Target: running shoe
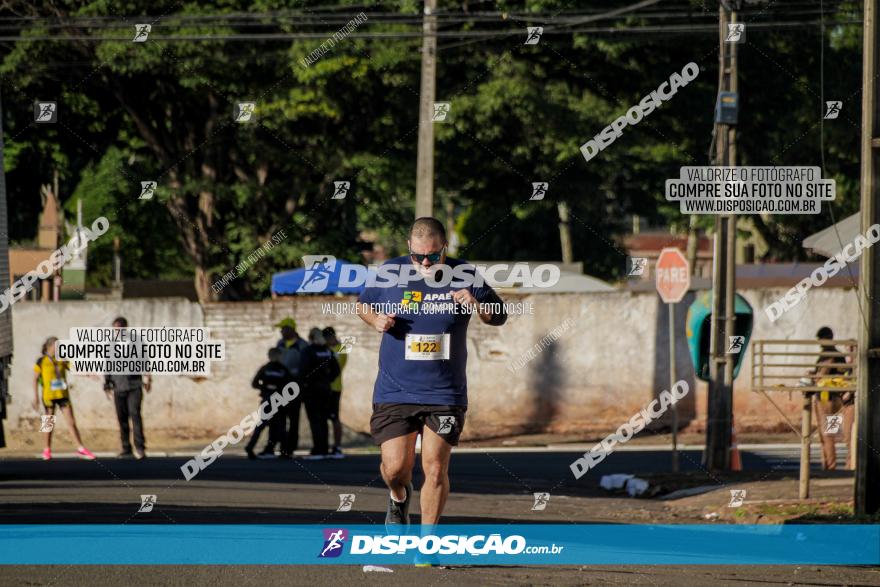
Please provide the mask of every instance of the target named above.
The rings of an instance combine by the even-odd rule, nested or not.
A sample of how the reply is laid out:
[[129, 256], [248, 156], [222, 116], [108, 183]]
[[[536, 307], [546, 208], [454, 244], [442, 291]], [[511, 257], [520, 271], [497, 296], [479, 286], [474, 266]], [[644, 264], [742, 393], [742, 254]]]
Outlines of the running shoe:
[[127, 459], [133, 457], [133, 454], [131, 450], [121, 451], [117, 456], [117, 458]]
[[[435, 554], [424, 554], [420, 551], [416, 550], [414, 558], [414, 567], [421, 568], [440, 567], [437, 555]], [[422, 525], [419, 529], [421, 537], [436, 534], [436, 525]]]
[[274, 450], [268, 451], [265, 450], [263, 451], [257, 455], [257, 458], [262, 460], [269, 459], [275, 459], [277, 458], [274, 452]]
[[302, 458], [305, 460], [324, 460], [328, 458], [328, 454], [308, 454], [310, 455], [306, 455]]
[[413, 486], [410, 482], [406, 487], [406, 497], [405, 501], [401, 503], [396, 501], [389, 496], [389, 503], [386, 515], [385, 525], [387, 531], [391, 532], [396, 529], [388, 527], [401, 526], [409, 527], [409, 509], [413, 493]]
[[245, 451], [249, 460], [255, 460], [257, 457], [252, 448], [248, 447], [245, 447]]
[[328, 458], [335, 459], [343, 459], [346, 457], [345, 456], [342, 450], [338, 447], [334, 447], [331, 451], [328, 456]]
[[51, 449], [47, 448], [45, 448], [42, 453], [42, 460], [47, 461], [52, 459], [52, 456]]
[[425, 555], [418, 551], [416, 551], [414, 559], [414, 566], [418, 568], [429, 568], [435, 566], [437, 563], [437, 558], [433, 555]]
[[146, 458], [146, 456], [145, 452], [137, 449], [134, 452], [134, 458], [137, 460], [141, 460]]
[[90, 451], [86, 448], [81, 446], [77, 449], [76, 453], [84, 460], [95, 460], [96, 456]]

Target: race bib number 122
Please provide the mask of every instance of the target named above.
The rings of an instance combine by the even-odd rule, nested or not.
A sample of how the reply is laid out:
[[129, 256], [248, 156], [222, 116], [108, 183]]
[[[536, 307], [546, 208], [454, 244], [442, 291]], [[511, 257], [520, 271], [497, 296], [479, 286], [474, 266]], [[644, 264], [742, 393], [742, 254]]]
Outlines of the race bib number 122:
[[450, 334], [447, 333], [443, 334], [410, 334], [406, 335], [405, 360], [448, 360], [450, 356]]

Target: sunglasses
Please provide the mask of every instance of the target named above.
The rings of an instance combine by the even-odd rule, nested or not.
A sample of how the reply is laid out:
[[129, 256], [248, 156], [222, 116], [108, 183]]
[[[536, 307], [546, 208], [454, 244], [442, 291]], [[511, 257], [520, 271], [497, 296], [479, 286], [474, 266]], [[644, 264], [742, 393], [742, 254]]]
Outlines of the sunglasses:
[[420, 254], [414, 253], [410, 250], [410, 255], [413, 260], [418, 263], [422, 263], [426, 259], [432, 263], [438, 263], [441, 259], [443, 254], [446, 249], [445, 245], [440, 251], [432, 253], [426, 254]]

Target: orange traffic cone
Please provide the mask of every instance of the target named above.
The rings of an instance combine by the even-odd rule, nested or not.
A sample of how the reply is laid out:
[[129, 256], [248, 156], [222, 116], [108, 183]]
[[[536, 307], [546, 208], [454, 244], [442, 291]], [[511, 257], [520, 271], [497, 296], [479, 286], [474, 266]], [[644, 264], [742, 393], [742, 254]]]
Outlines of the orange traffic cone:
[[732, 423], [731, 438], [730, 466], [732, 471], [742, 471], [742, 464], [740, 452], [738, 448], [735, 426]]

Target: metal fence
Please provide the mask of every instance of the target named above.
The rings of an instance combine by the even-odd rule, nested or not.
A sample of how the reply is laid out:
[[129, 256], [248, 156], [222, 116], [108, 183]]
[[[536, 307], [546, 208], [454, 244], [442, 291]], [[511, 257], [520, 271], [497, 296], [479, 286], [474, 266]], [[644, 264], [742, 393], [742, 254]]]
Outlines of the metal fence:
[[[811, 436], [820, 429], [812, 430], [812, 404], [814, 395], [855, 393], [858, 378], [857, 351], [857, 341], [853, 340], [753, 340], [751, 348], [751, 391], [763, 394], [786, 421], [801, 441], [799, 498], [804, 499], [809, 498]], [[800, 431], [770, 394], [777, 392], [802, 393], [801, 424]], [[835, 372], [831, 373], [817, 373], [825, 369]]]

